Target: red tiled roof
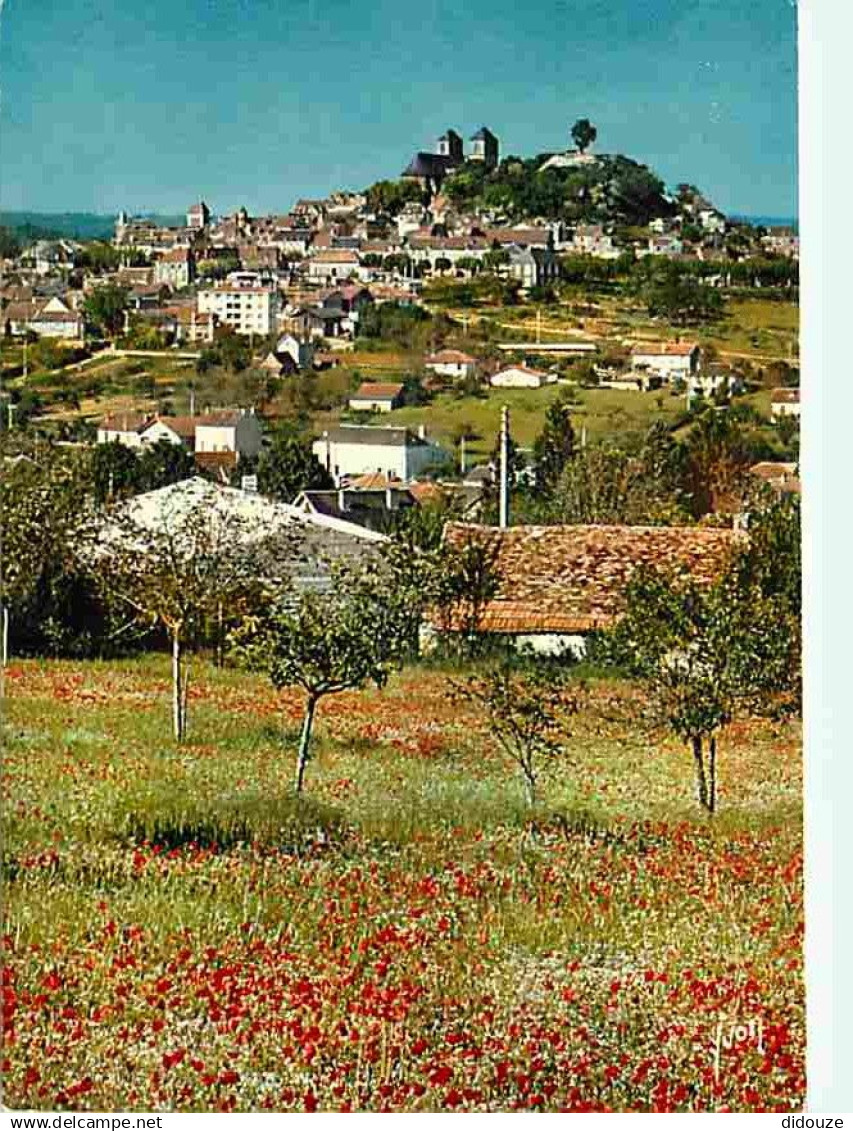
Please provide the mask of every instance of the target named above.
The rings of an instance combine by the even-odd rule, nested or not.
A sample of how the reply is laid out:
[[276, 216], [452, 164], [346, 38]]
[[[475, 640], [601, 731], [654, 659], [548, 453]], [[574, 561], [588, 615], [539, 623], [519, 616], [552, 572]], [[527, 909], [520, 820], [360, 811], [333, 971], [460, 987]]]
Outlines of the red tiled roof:
[[632, 351], [633, 355], [650, 356], [688, 356], [698, 348], [698, 344], [694, 342], [683, 343], [679, 342], [667, 342], [663, 343], [639, 343], [634, 346]]
[[438, 364], [476, 364], [476, 359], [459, 350], [447, 349], [439, 351], [425, 359], [425, 365]]
[[354, 250], [348, 249], [330, 249], [326, 250], [322, 250], [315, 255], [311, 257], [311, 262], [326, 263], [346, 263], [355, 265], [358, 264], [358, 255]]
[[497, 597], [486, 606], [482, 627], [484, 631], [519, 633], [534, 632], [580, 633], [611, 626], [624, 611], [625, 590], [634, 570], [642, 564], [689, 574], [699, 583], [708, 584], [720, 574], [732, 549], [746, 536], [731, 530], [693, 527], [569, 526], [522, 526], [505, 529], [450, 522], [445, 528], [444, 539], [449, 545], [461, 545], [471, 538], [498, 546], [496, 566], [501, 578]]
[[520, 372], [532, 375], [542, 379], [547, 379], [548, 373], [544, 371], [535, 369], [526, 365], [520, 363], [504, 367], [492, 376], [497, 377], [503, 374], [513, 372]]
[[392, 399], [401, 394], [405, 386], [401, 383], [379, 383], [367, 382], [361, 384], [354, 396], [360, 398], [385, 398]]
[[372, 472], [353, 478], [348, 479], [347, 486], [351, 488], [362, 489], [405, 489], [405, 484], [397, 478], [381, 472]]
[[801, 493], [801, 484], [797, 471], [797, 464], [790, 462], [762, 461], [750, 467], [750, 474], [762, 480], [779, 491], [797, 494]]
[[771, 396], [771, 403], [778, 404], [796, 404], [800, 403], [800, 393], [799, 389], [777, 388], [772, 391]]
[[155, 418], [151, 415], [130, 412], [130, 413], [109, 414], [101, 420], [100, 428], [105, 431], [128, 432], [142, 432]]

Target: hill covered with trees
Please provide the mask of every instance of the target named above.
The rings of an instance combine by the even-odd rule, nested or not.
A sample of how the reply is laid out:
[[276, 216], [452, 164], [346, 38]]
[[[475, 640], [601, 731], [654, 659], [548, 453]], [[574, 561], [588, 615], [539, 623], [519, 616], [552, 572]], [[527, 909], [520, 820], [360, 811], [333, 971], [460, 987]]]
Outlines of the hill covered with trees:
[[540, 154], [531, 158], [507, 157], [491, 172], [480, 162], [468, 161], [449, 177], [441, 190], [458, 209], [500, 212], [513, 222], [536, 217], [571, 222], [602, 222], [629, 225], [645, 225], [655, 218], [671, 216], [675, 211], [674, 203], [667, 197], [664, 182], [648, 167], [622, 155], [600, 156], [586, 163], [564, 168], [554, 167], [542, 169], [550, 154]]

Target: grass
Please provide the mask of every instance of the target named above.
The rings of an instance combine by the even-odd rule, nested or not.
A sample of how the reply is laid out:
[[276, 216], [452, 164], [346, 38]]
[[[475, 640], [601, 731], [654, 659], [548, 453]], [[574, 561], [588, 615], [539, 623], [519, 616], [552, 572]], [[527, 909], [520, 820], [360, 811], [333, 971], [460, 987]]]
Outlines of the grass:
[[[294, 690], [277, 694], [253, 676], [196, 664], [186, 745], [169, 739], [167, 660], [153, 656], [117, 663], [24, 662], [9, 669], [5, 767], [6, 1102], [13, 1107], [184, 1110], [795, 1110], [803, 1103], [799, 730], [748, 720], [729, 727], [721, 747], [721, 812], [710, 822], [693, 804], [689, 756], [649, 724], [639, 690], [621, 681], [593, 680], [562, 755], [542, 771], [542, 804], [532, 819], [519, 782], [476, 716], [448, 702], [448, 675], [440, 668], [405, 670], [383, 692], [345, 693], [322, 702], [306, 798], [295, 799], [290, 786], [302, 702]], [[724, 1074], [714, 1077], [714, 1032], [722, 1018], [762, 1023], [766, 1052], [747, 1042], [724, 1053]]]
[[[552, 385], [537, 389], [490, 389], [481, 396], [459, 396], [449, 393], [438, 394], [428, 405], [404, 407], [375, 417], [375, 422], [395, 426], [405, 425], [414, 429], [423, 424], [432, 438], [453, 452], [460, 425], [465, 425], [477, 438], [467, 445], [468, 460], [488, 458], [499, 431], [502, 405], [509, 406], [512, 436], [521, 448], [530, 448], [543, 426], [548, 406], [565, 391], [565, 386]], [[576, 389], [577, 404], [573, 408], [574, 427], [579, 436], [584, 427], [590, 440], [614, 437], [623, 432], [644, 431], [657, 419], [673, 421], [684, 411], [684, 400], [669, 390], [645, 393], [638, 391], [606, 389]], [[339, 419], [341, 413], [327, 413], [317, 423], [325, 427]]]

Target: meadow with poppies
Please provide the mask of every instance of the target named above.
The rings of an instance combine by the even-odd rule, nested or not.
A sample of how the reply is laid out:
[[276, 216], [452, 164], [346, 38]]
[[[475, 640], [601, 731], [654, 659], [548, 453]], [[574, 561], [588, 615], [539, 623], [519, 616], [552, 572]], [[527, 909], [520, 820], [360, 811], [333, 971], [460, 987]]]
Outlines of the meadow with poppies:
[[275, 691], [259, 677], [197, 661], [190, 690], [188, 739], [177, 745], [169, 736], [169, 665], [162, 655], [113, 662], [23, 661], [7, 669], [4, 733], [3, 1067], [6, 1105], [19, 1109], [199, 1111], [796, 1111], [805, 1093], [800, 733], [797, 723], [745, 719], [725, 728], [720, 745], [719, 812], [711, 818], [694, 804], [690, 753], [653, 724], [640, 689], [619, 679], [590, 679], [561, 755], [548, 764], [532, 814], [519, 780], [476, 711], [452, 700], [448, 670], [408, 666], [383, 689], [331, 696], [321, 707], [304, 797], [292, 794], [293, 760], [303, 702], [294, 690]]

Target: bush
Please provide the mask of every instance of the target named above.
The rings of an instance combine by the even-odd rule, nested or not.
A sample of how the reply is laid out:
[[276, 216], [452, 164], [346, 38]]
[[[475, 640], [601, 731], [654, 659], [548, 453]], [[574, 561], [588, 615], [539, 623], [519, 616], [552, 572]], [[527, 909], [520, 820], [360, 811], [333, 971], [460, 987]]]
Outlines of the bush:
[[142, 842], [168, 849], [190, 846], [227, 849], [239, 844], [296, 852], [341, 838], [342, 822], [339, 812], [309, 798], [292, 796], [271, 797], [254, 792], [213, 797], [200, 797], [183, 793], [173, 783], [149, 783], [147, 791], [125, 803], [114, 815], [112, 826], [118, 839], [135, 843]]

